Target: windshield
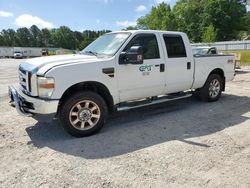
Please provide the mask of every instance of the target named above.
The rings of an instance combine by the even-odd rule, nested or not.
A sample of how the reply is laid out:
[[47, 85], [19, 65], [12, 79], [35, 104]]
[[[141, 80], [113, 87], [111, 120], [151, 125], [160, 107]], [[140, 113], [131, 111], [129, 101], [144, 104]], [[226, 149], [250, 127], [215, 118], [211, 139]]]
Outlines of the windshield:
[[98, 56], [99, 55], [113, 56], [119, 49], [126, 40], [130, 35], [130, 33], [109, 33], [111, 34], [106, 34], [100, 37], [93, 42], [80, 52], [80, 54], [90, 54]]

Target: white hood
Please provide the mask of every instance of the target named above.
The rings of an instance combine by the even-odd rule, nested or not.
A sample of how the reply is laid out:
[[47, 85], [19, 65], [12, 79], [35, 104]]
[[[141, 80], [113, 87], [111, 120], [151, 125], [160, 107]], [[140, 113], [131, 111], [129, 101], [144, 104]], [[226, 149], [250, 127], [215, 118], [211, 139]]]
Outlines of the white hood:
[[28, 71], [33, 71], [37, 72], [38, 75], [42, 75], [48, 70], [56, 66], [63, 65], [71, 63], [88, 63], [100, 61], [103, 61], [103, 59], [98, 58], [95, 56], [89, 55], [76, 54], [72, 55], [60, 55], [43, 57], [35, 58], [26, 60], [25, 62], [20, 65], [22, 68]]

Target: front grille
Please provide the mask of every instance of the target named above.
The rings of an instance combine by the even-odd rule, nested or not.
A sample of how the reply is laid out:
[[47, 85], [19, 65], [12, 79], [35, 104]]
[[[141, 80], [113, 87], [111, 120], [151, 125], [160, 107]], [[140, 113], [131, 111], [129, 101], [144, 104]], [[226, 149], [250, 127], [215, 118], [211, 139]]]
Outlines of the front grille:
[[29, 87], [28, 86], [29, 90], [27, 91], [31, 92], [31, 74], [32, 73], [28, 72], [28, 79], [27, 83]]
[[20, 66], [19, 69], [19, 82], [21, 87], [23, 91], [27, 94], [30, 92], [31, 92], [30, 83], [30, 73], [26, 71]]

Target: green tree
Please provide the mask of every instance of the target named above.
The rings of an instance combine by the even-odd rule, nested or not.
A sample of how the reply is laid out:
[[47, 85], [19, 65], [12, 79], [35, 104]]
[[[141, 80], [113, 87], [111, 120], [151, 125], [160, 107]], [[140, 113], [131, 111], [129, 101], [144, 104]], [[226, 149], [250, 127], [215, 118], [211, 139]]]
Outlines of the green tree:
[[79, 49], [81, 50], [88, 46], [92, 41], [91, 39], [87, 38], [86, 38], [83, 40], [82, 41], [80, 44]]
[[4, 38], [2, 34], [2, 31], [0, 34], [0, 46], [6, 46], [5, 43]]
[[32, 36], [29, 30], [25, 27], [17, 29], [16, 34], [16, 35], [19, 41], [17, 46], [16, 44], [15, 46], [28, 47], [32, 46], [31, 41]]
[[79, 48], [81, 41], [83, 41], [84, 37], [83, 39], [83, 34], [82, 33], [78, 31], [74, 31], [75, 41], [76, 49], [80, 49]]
[[2, 30], [1, 34], [3, 38], [3, 45], [6, 46], [14, 46], [19, 44], [16, 34], [15, 30], [11, 29], [6, 29], [8, 30]]
[[202, 40], [204, 42], [215, 42], [216, 40], [216, 34], [217, 36], [215, 29], [211, 23], [206, 29], [203, 35]]
[[55, 46], [64, 48], [69, 49], [76, 49], [75, 38], [74, 34], [73, 33], [69, 28], [65, 26], [62, 26], [58, 29], [52, 30], [52, 37], [54, 41]]
[[41, 33], [39, 37], [38, 42], [40, 47], [55, 47], [54, 42], [52, 38], [51, 31], [49, 29], [45, 28], [41, 30]]
[[125, 29], [123, 30], [138, 30], [138, 27], [136, 26], [129, 26]]
[[248, 13], [241, 19], [240, 24], [241, 32], [240, 30], [237, 34], [237, 40], [250, 40], [250, 12], [246, 12]]
[[192, 42], [196, 42], [201, 41], [202, 35], [202, 27], [201, 23], [203, 10], [203, 5], [202, 0], [181, 0], [176, 3], [176, 4], [173, 9], [173, 13], [175, 17], [176, 20], [177, 30], [183, 32], [187, 33], [187, 34]]
[[173, 8], [172, 11], [169, 5], [164, 2], [155, 7], [152, 7], [151, 11], [146, 15], [142, 17], [137, 20], [137, 26], [142, 29], [169, 30], [175, 30], [185, 32], [189, 37], [192, 42], [201, 42], [210, 25], [212, 25], [216, 34], [216, 39], [221, 41], [222, 40], [230, 40], [237, 39], [240, 33], [248, 33], [250, 25], [250, 20], [246, 12], [245, 1], [233, 0], [179, 0]]
[[100, 36], [111, 31], [109, 30], [93, 31], [87, 30], [83, 32], [75, 31], [70, 30], [70, 28], [63, 26], [59, 28], [49, 29], [51, 30], [45, 28], [40, 30], [37, 26], [33, 25], [29, 29], [25, 28], [20, 28], [16, 31], [12, 29], [6, 29], [8, 30], [3, 29], [0, 33], [0, 46], [9, 46], [32, 47], [58, 47], [70, 49], [81, 49], [85, 47], [94, 40]]
[[150, 13], [138, 19], [137, 22], [138, 28], [143, 29], [166, 30], [174, 30], [176, 29], [175, 24], [175, 20], [174, 15], [172, 12], [170, 5], [164, 2], [162, 2], [157, 6], [152, 8], [150, 12]]
[[85, 48], [87, 46], [93, 41], [99, 37], [100, 36], [106, 33], [111, 32], [110, 30], [94, 31], [86, 30], [82, 32], [83, 36], [83, 39], [80, 44], [79, 49], [81, 50]]
[[39, 28], [35, 25], [32, 25], [29, 30], [30, 32], [31, 37], [31, 41], [30, 42], [31, 46], [36, 47], [40, 46], [39, 45], [39, 40], [41, 37], [41, 32]]
[[204, 7], [204, 11], [202, 17], [202, 26], [205, 28], [211, 24], [213, 25], [217, 32], [217, 39], [221, 41], [224, 40], [231, 40], [236, 38], [238, 32], [243, 29], [240, 23], [246, 14], [246, 8], [244, 4], [239, 2], [238, 0], [205, 0], [207, 1], [203, 1]]

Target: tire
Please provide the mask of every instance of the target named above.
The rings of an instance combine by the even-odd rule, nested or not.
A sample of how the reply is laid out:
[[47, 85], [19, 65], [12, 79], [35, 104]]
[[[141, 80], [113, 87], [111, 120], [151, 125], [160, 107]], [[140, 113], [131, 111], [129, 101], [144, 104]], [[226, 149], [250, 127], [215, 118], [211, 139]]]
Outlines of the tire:
[[77, 137], [84, 137], [93, 135], [100, 131], [104, 124], [106, 116], [107, 110], [107, 106], [105, 102], [102, 97], [95, 93], [90, 91], [84, 92], [79, 92], [71, 96], [63, 103], [61, 108], [59, 112], [59, 120], [63, 128], [71, 135]]
[[200, 98], [202, 101], [213, 102], [218, 100], [221, 96], [223, 86], [223, 82], [221, 76], [217, 74], [210, 74], [204, 86], [200, 89], [199, 94]]
[[200, 99], [200, 90], [196, 90], [192, 92], [192, 96], [197, 99]]

